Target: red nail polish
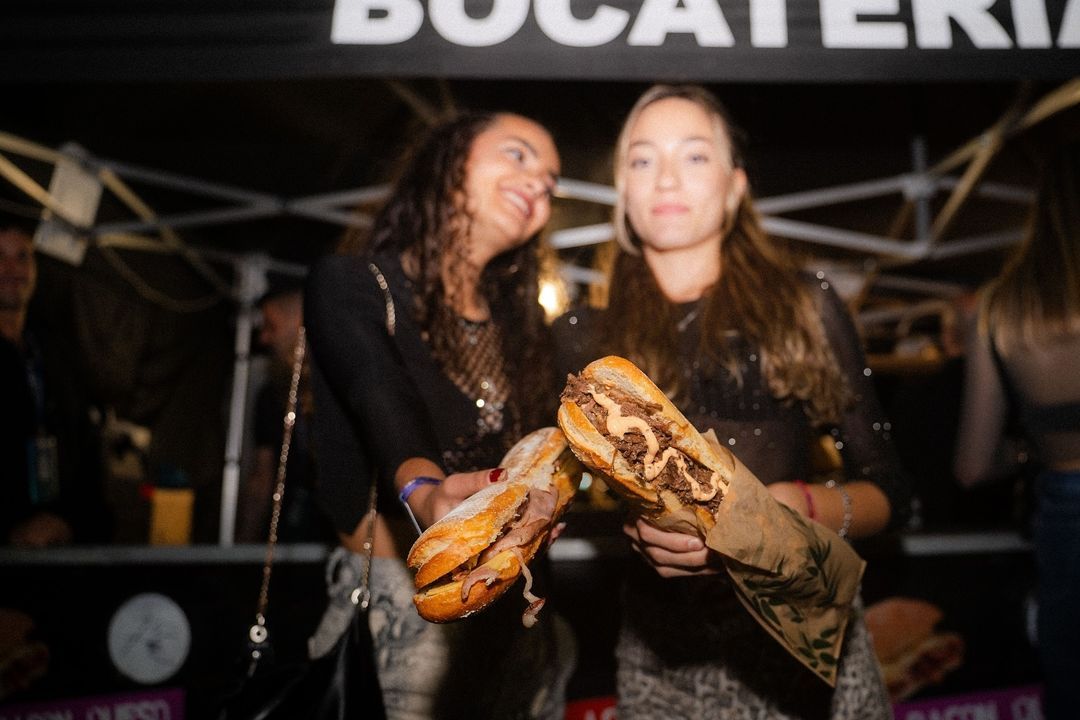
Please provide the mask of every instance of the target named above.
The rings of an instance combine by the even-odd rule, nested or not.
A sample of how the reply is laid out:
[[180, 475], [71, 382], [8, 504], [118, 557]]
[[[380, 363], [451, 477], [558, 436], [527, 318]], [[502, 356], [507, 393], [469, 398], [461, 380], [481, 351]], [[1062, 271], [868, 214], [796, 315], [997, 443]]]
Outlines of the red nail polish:
[[489, 483], [495, 483], [501, 480], [505, 474], [505, 469], [501, 468], [495, 468], [490, 471], [488, 477]]

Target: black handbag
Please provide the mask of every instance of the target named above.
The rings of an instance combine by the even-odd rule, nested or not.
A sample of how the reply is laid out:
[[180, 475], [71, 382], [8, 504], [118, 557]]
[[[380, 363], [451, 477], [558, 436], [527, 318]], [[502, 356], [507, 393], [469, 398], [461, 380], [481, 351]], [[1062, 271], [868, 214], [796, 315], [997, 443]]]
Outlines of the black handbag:
[[366, 624], [366, 613], [358, 611], [354, 615], [348, 630], [329, 653], [317, 659], [291, 665], [263, 668], [257, 666], [254, 673], [244, 681], [238, 692], [229, 698], [219, 714], [219, 720], [378, 720], [386, 716], [375, 670], [372, 642]]
[[[217, 720], [379, 720], [386, 717], [378, 681], [373, 646], [367, 622], [373, 538], [370, 534], [364, 545], [366, 556], [358, 586], [351, 595], [356, 609], [347, 630], [328, 653], [316, 659], [290, 663], [275, 663], [266, 620], [269, 586], [284, 488], [285, 472], [292, 435], [305, 350], [304, 330], [301, 326], [294, 355], [294, 363], [284, 424], [284, 431], [260, 593], [254, 623], [249, 629], [245, 671], [237, 686], [221, 706]], [[376, 492], [373, 484], [369, 498], [368, 519], [373, 532], [376, 509]]]

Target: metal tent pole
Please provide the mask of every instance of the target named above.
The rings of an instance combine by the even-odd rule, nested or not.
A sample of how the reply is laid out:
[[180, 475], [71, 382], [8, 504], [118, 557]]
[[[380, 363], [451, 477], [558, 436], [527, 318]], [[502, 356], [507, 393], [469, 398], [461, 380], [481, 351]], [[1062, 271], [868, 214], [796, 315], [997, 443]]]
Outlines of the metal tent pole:
[[267, 288], [267, 261], [262, 255], [251, 255], [241, 259], [238, 266], [239, 286], [238, 298], [240, 307], [237, 317], [234, 347], [234, 367], [221, 498], [219, 541], [222, 546], [231, 546], [234, 542], [237, 505], [239, 497], [240, 467], [250, 366], [251, 337], [257, 311], [255, 303]]

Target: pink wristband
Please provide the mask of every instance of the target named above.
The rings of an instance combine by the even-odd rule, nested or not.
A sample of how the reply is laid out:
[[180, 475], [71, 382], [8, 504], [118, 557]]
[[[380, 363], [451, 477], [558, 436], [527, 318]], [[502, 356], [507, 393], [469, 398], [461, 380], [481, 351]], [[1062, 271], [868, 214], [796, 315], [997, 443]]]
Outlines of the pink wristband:
[[792, 482], [802, 491], [807, 504], [807, 517], [810, 519], [815, 519], [816, 517], [815, 507], [812, 495], [809, 490], [806, 483], [801, 480], [797, 479]]

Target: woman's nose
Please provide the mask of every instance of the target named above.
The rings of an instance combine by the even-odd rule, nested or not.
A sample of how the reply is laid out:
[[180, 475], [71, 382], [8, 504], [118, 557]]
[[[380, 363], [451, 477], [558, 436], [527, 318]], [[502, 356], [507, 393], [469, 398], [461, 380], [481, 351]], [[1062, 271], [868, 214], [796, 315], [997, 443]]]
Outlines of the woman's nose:
[[668, 189], [677, 187], [679, 182], [677, 173], [673, 163], [666, 160], [660, 160], [658, 164], [656, 180], [657, 187], [663, 189]]
[[526, 181], [526, 188], [533, 199], [539, 198], [548, 194], [548, 187], [544, 177], [539, 173], [528, 174]]

